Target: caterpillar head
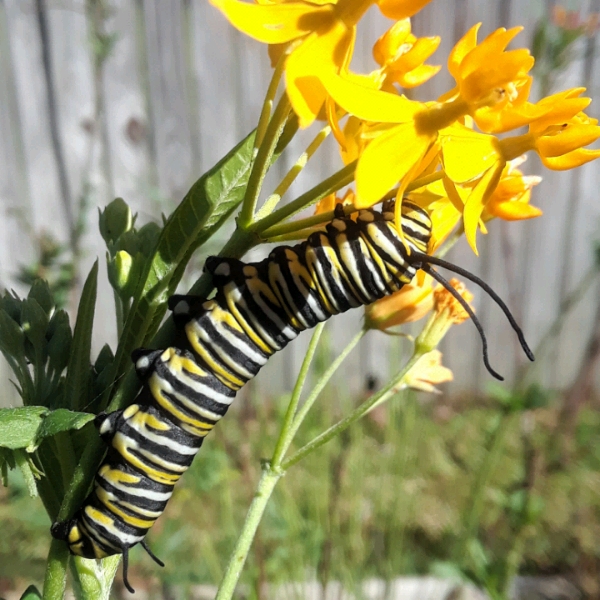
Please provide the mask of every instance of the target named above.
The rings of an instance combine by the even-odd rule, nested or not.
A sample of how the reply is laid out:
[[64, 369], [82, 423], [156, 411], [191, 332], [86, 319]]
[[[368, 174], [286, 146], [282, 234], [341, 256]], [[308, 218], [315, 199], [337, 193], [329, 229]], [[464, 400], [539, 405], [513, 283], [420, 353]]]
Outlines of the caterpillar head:
[[98, 558], [94, 549], [94, 545], [87, 535], [83, 535], [79, 525], [77, 515], [73, 519], [66, 521], [53, 523], [51, 527], [51, 534], [53, 538], [67, 542], [70, 553], [76, 556], [80, 556], [86, 558]]

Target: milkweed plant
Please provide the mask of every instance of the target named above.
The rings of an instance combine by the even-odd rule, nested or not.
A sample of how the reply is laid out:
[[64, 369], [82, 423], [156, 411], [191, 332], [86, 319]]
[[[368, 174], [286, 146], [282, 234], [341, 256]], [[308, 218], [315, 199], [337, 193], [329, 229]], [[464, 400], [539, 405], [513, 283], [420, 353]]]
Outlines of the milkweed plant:
[[[347, 216], [394, 198], [397, 225], [405, 198], [427, 211], [433, 221], [428, 254], [442, 256], [463, 234], [475, 254], [491, 219], [511, 221], [540, 217], [542, 210], [530, 204], [531, 190], [541, 179], [523, 173], [521, 167], [528, 152], [536, 152], [546, 169], [569, 170], [600, 157], [600, 150], [585, 148], [600, 137], [598, 123], [583, 112], [590, 102], [582, 88], [567, 89], [532, 103], [530, 97], [534, 59], [526, 48], [506, 49], [522, 28], [498, 29], [480, 41], [477, 24], [466, 31], [447, 57], [447, 68], [456, 85], [437, 98], [419, 103], [403, 93], [430, 80], [442, 68], [427, 63], [441, 42], [439, 37], [415, 37], [410, 20], [429, 0], [369, 0], [244, 2], [240, 0], [210, 0], [235, 28], [267, 46], [273, 71], [256, 129], [199, 179], [164, 223], [139, 226], [125, 201], [117, 198], [99, 213], [100, 232], [107, 246], [108, 277], [114, 293], [119, 340], [115, 350], [105, 345], [94, 360], [90, 354], [99, 262], [95, 262], [84, 284], [73, 328], [65, 311], [57, 308], [46, 281], [36, 280], [25, 299], [7, 291], [0, 302], [0, 347], [9, 365], [24, 406], [0, 411], [0, 465], [4, 486], [10, 469], [20, 468], [31, 494], [40, 498], [52, 522], [68, 520], [88, 494], [106, 449], [92, 423], [98, 411], [110, 412], [130, 406], [142, 387], [129, 356], [138, 347], [166, 348], [174, 344], [176, 329], [171, 317], [164, 320], [169, 296], [173, 295], [191, 258], [226, 222], [235, 219], [236, 228], [219, 255], [238, 259], [258, 244], [304, 239], [330, 222], [339, 203]], [[452, 325], [470, 318], [463, 305], [473, 298], [461, 281], [453, 280], [454, 295], [421, 272], [400, 291], [366, 307], [364, 325], [306, 395], [302, 393], [324, 324], [316, 326], [270, 458], [263, 463], [262, 475], [217, 594], [219, 600], [231, 599], [268, 500], [278, 481], [290, 468], [405, 387], [434, 392], [435, 385], [453, 378], [437, 347]], [[290, 451], [293, 439], [323, 389], [368, 329], [387, 330], [424, 318], [423, 330], [414, 338], [411, 357], [381, 389], [304, 446]], [[69, 570], [77, 597], [107, 599], [122, 555], [96, 560], [70, 556], [64, 541], [51, 541], [42, 597], [48, 600], [64, 598]], [[358, 23], [373, 3], [392, 23], [372, 47], [377, 68], [362, 75], [350, 70]], [[335, 137], [341, 157], [340, 169], [294, 199], [280, 203], [300, 173], [309, 167], [312, 156], [329, 135]], [[314, 138], [274, 189], [263, 190], [265, 178], [298, 131], [313, 127]], [[210, 275], [204, 272], [188, 293], [209, 297], [212, 287]], [[297, 215], [312, 206], [315, 214], [298, 219]], [[40, 597], [32, 586], [23, 597]]]

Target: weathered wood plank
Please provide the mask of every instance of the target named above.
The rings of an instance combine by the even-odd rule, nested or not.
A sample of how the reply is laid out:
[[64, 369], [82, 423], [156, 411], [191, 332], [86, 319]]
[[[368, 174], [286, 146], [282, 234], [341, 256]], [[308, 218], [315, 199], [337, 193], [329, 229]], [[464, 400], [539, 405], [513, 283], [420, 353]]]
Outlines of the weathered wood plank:
[[147, 56], [151, 131], [153, 142], [153, 149], [157, 167], [159, 188], [166, 198], [178, 201], [183, 197], [193, 179], [192, 158], [192, 142], [190, 130], [190, 119], [184, 54], [183, 15], [181, 2], [177, 1], [167, 3], [156, 0], [143, 0], [145, 39], [145, 47]]

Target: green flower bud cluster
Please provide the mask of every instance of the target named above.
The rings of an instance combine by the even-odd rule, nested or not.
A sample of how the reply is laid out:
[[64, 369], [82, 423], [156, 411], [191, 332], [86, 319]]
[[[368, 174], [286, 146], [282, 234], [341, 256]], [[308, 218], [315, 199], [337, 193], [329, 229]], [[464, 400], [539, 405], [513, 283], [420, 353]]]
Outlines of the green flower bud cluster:
[[115, 198], [104, 210], [99, 212], [99, 222], [100, 232], [107, 245], [107, 266], [109, 282], [121, 300], [125, 303], [134, 296], [135, 290], [145, 265], [147, 258], [151, 256], [156, 245], [161, 229], [156, 223], [149, 223], [138, 229], [134, 227], [137, 215], [132, 215], [131, 209], [122, 198]]
[[54, 300], [46, 281], [38, 279], [33, 284], [26, 299], [19, 298], [16, 294], [7, 292], [0, 300], [0, 349], [17, 378], [15, 384], [25, 405], [41, 405], [53, 408], [61, 405], [63, 390], [63, 372], [67, 366], [72, 340], [72, 333], [67, 312], [56, 308]]

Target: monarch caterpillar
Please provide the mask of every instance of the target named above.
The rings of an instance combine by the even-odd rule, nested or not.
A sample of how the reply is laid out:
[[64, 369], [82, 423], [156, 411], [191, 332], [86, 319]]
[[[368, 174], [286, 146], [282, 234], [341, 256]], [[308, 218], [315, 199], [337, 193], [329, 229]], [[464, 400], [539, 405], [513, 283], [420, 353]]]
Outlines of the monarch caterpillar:
[[489, 365], [485, 335], [473, 311], [431, 264], [450, 269], [481, 285], [503, 309], [529, 358], [534, 360], [521, 331], [503, 301], [479, 278], [452, 264], [426, 254], [431, 234], [431, 221], [426, 211], [410, 202], [403, 202], [401, 221], [404, 243], [395, 227], [393, 202], [387, 201], [381, 211], [361, 210], [355, 221], [345, 216], [341, 203], [336, 206], [334, 218], [323, 231], [314, 232], [300, 245], [276, 247], [265, 260], [247, 264], [235, 259], [209, 257], [204, 268], [211, 273], [217, 294], [210, 300], [189, 296], [174, 296], [168, 301], [181, 335], [173, 347], [160, 350], [137, 349], [132, 356], [137, 373], [145, 383], [136, 403], [121, 411], [98, 415], [95, 421], [101, 436], [110, 444], [107, 456], [96, 475], [94, 489], [71, 520], [52, 525], [52, 536], [66, 541], [72, 554], [89, 558], [99, 558], [124, 553], [124, 581], [128, 591], [133, 591], [127, 580], [128, 549], [139, 542], [161, 566], [146, 544], [143, 537], [163, 511], [179, 478], [188, 468], [208, 432], [225, 415], [238, 390], [256, 375], [271, 355], [283, 348], [300, 333], [335, 314], [369, 303], [398, 290], [411, 281], [419, 269], [425, 270], [449, 290], [471, 316], [482, 338], [484, 363], [493, 375], [502, 379]]

